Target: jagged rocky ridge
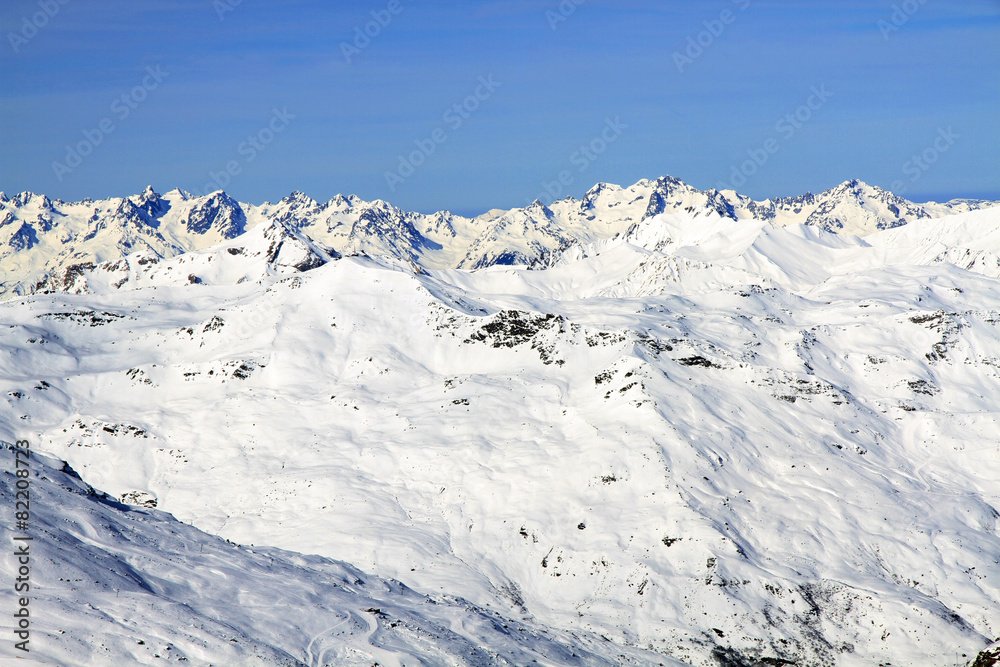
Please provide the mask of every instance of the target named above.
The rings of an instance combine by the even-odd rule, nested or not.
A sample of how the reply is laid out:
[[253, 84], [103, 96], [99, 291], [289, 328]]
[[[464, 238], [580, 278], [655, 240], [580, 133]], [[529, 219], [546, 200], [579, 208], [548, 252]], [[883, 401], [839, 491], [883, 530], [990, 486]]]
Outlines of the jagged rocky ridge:
[[352, 195], [320, 203], [297, 191], [275, 204], [240, 204], [221, 191], [198, 198], [176, 189], [161, 196], [150, 188], [132, 197], [66, 203], [28, 192], [0, 199], [0, 298], [75, 284], [79, 275], [100, 263], [137, 252], [162, 259], [236, 238], [248, 229], [276, 222], [337, 253], [401, 258], [424, 268], [483, 268], [494, 265], [543, 265], [566, 248], [614, 237], [647, 218], [664, 213], [707, 209], [734, 220], [768, 221], [778, 225], [803, 224], [828, 231], [864, 235], [919, 220], [988, 207], [995, 203], [963, 200], [940, 204], [915, 204], [883, 190], [854, 180], [822, 193], [757, 202], [731, 191], [700, 191], [673, 177], [643, 180], [629, 187], [598, 183], [582, 199], [566, 198], [547, 206], [540, 202], [507, 211], [495, 210], [471, 219], [444, 211], [430, 215], [403, 211], [383, 201], [365, 202]]

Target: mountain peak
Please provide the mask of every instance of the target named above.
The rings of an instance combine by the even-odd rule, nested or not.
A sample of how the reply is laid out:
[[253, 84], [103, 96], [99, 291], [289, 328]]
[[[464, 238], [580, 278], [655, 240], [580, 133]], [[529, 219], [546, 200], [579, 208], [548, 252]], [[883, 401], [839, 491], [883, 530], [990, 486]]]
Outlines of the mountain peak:
[[194, 207], [189, 210], [185, 224], [187, 231], [194, 234], [205, 234], [212, 230], [218, 232], [222, 238], [229, 239], [234, 238], [244, 232], [246, 228], [246, 217], [241, 205], [222, 190], [219, 190], [203, 197]]
[[314, 200], [303, 192], [299, 190], [294, 190], [287, 196], [282, 201], [294, 201], [313, 202]]
[[[150, 186], [132, 197], [80, 202], [86, 206], [51, 201], [43, 195], [25, 192], [3, 200], [3, 215], [0, 221], [0, 260], [19, 255], [12, 265], [26, 267], [6, 274], [0, 282], [0, 297], [29, 288], [51, 273], [81, 263], [109, 260], [145, 247], [164, 257], [205, 248], [224, 239], [232, 239], [260, 224], [279, 219], [292, 229], [334, 251], [401, 258], [429, 269], [480, 268], [500, 262], [529, 265], [574, 246], [611, 239], [644, 220], [663, 214], [712, 212], [731, 220], [767, 222], [777, 226], [802, 225], [860, 237], [918, 220], [985, 208], [995, 203], [967, 201], [917, 204], [854, 178], [821, 193], [756, 201], [730, 190], [700, 190], [673, 176], [665, 175], [653, 180], [643, 179], [628, 188], [602, 181], [593, 185], [579, 202], [570, 196], [551, 206], [537, 199], [529, 205], [468, 218], [441, 211], [428, 215], [402, 210], [379, 198], [369, 203], [354, 195], [339, 194], [323, 205], [296, 189], [276, 204], [243, 205], [221, 189], [199, 197], [175, 188], [164, 198]], [[52, 253], [53, 247], [64, 247], [68, 252]]]
[[852, 192], [856, 193], [865, 192], [872, 192], [879, 193], [886, 192], [881, 188], [867, 183], [858, 179], [850, 179], [833, 188], [825, 192]]

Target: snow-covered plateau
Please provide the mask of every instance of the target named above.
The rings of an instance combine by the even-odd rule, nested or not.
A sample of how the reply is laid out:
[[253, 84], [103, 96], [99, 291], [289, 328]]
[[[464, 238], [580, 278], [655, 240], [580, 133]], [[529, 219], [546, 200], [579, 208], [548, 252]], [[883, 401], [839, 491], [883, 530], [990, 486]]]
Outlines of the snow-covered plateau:
[[918, 205], [854, 180], [818, 195], [755, 202], [733, 192], [699, 191], [669, 177], [624, 188], [600, 183], [584, 197], [467, 218], [444, 212], [428, 216], [342, 196], [321, 205], [298, 192], [276, 204], [242, 205], [221, 192], [197, 198], [181, 191], [66, 204], [29, 193], [0, 197], [0, 333], [0, 536], [7, 552], [15, 534], [15, 440], [31, 442], [32, 653], [16, 651], [11, 628], [16, 559], [4, 556], [1, 660], [18, 656], [57, 665], [428, 665], [949, 666], [1000, 664], [1000, 575], [1000, 206], [980, 200]]

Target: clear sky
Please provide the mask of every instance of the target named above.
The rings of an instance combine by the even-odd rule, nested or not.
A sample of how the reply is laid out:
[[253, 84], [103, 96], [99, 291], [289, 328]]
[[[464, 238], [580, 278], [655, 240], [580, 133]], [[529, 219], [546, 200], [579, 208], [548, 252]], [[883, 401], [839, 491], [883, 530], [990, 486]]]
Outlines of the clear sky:
[[899, 191], [916, 201], [964, 196], [1000, 199], [1000, 0], [725, 0], [670, 2], [649, 0], [341, 1], [283, 0], [5, 0], [0, 6], [0, 188], [10, 193], [29, 190], [68, 200], [135, 194], [151, 183], [160, 192], [176, 187], [201, 192], [221, 185], [238, 200], [260, 203], [300, 190], [321, 201], [347, 192], [428, 213], [442, 208], [468, 214], [584, 192], [599, 180], [623, 184], [670, 174], [700, 188], [731, 186], [758, 199], [826, 189], [852, 177]]

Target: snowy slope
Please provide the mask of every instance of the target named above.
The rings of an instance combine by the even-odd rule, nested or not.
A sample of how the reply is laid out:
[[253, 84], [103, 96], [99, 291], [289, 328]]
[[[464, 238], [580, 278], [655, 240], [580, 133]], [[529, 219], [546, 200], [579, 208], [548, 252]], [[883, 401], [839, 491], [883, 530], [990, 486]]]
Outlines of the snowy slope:
[[869, 236], [866, 241], [873, 246], [885, 249], [886, 253], [899, 261], [918, 263], [947, 262], [968, 270], [994, 277], [1000, 277], [1000, 217], [988, 210], [980, 212], [969, 212], [933, 220], [922, 220], [899, 229], [889, 230]]
[[548, 258], [544, 271], [496, 265], [476, 271], [436, 270], [397, 258], [335, 257], [284, 221], [270, 229], [317, 262], [275, 264], [257, 227], [241, 237], [170, 260], [174, 269], [128, 263], [126, 282], [98, 278], [104, 267], [85, 273], [78, 294], [44, 293], [0, 303], [0, 438], [28, 437], [119, 498], [148, 501], [203, 530], [243, 544], [269, 545], [347, 562], [428, 595], [454, 595], [562, 636], [597, 637], [695, 665], [963, 665], [1000, 634], [1000, 283], [990, 271], [955, 264], [948, 253], [996, 253], [997, 208], [912, 224], [859, 239], [808, 226], [733, 219], [704, 208], [623, 220], [615, 234], [574, 244]]
[[366, 202], [354, 196], [339, 196], [323, 204], [298, 191], [276, 203], [240, 204], [221, 191], [198, 198], [176, 189], [162, 196], [150, 188], [132, 197], [68, 203], [29, 193], [0, 197], [0, 297], [14, 296], [74, 283], [81, 270], [141, 250], [153, 257], [169, 258], [188, 251], [208, 248], [261, 224], [277, 223], [339, 253], [399, 258], [429, 269], [481, 268], [497, 264], [543, 265], [564, 248], [611, 238], [643, 220], [659, 214], [711, 210], [724, 217], [783, 225], [802, 224], [834, 232], [862, 235], [920, 220], [995, 206], [995, 202], [957, 201], [941, 204], [915, 204], [883, 190], [854, 180], [822, 193], [757, 202], [731, 191], [700, 191], [673, 177], [645, 180], [628, 187], [599, 183], [580, 200], [571, 198], [467, 218], [444, 211], [429, 215], [407, 212], [382, 201]]
[[[345, 564], [275, 549], [238, 546], [179, 522], [163, 511], [125, 506], [86, 484], [62, 462], [37, 453], [30, 464], [36, 475], [30, 490], [36, 518], [31, 531], [31, 632], [27, 655], [14, 649], [9, 640], [0, 645], [0, 656], [32, 657], [39, 664], [106, 666], [179, 664], [303, 667], [393, 665], [592, 665], [647, 664], [649, 660], [673, 664], [641, 652], [613, 647], [601, 638], [554, 633], [471, 604], [457, 596], [424, 596], [395, 581], [381, 579]], [[5, 545], [11, 543], [14, 456], [9, 444], [0, 448], [4, 482], [0, 487], [3, 519], [0, 531]], [[13, 559], [4, 559], [4, 578], [15, 577]]]

